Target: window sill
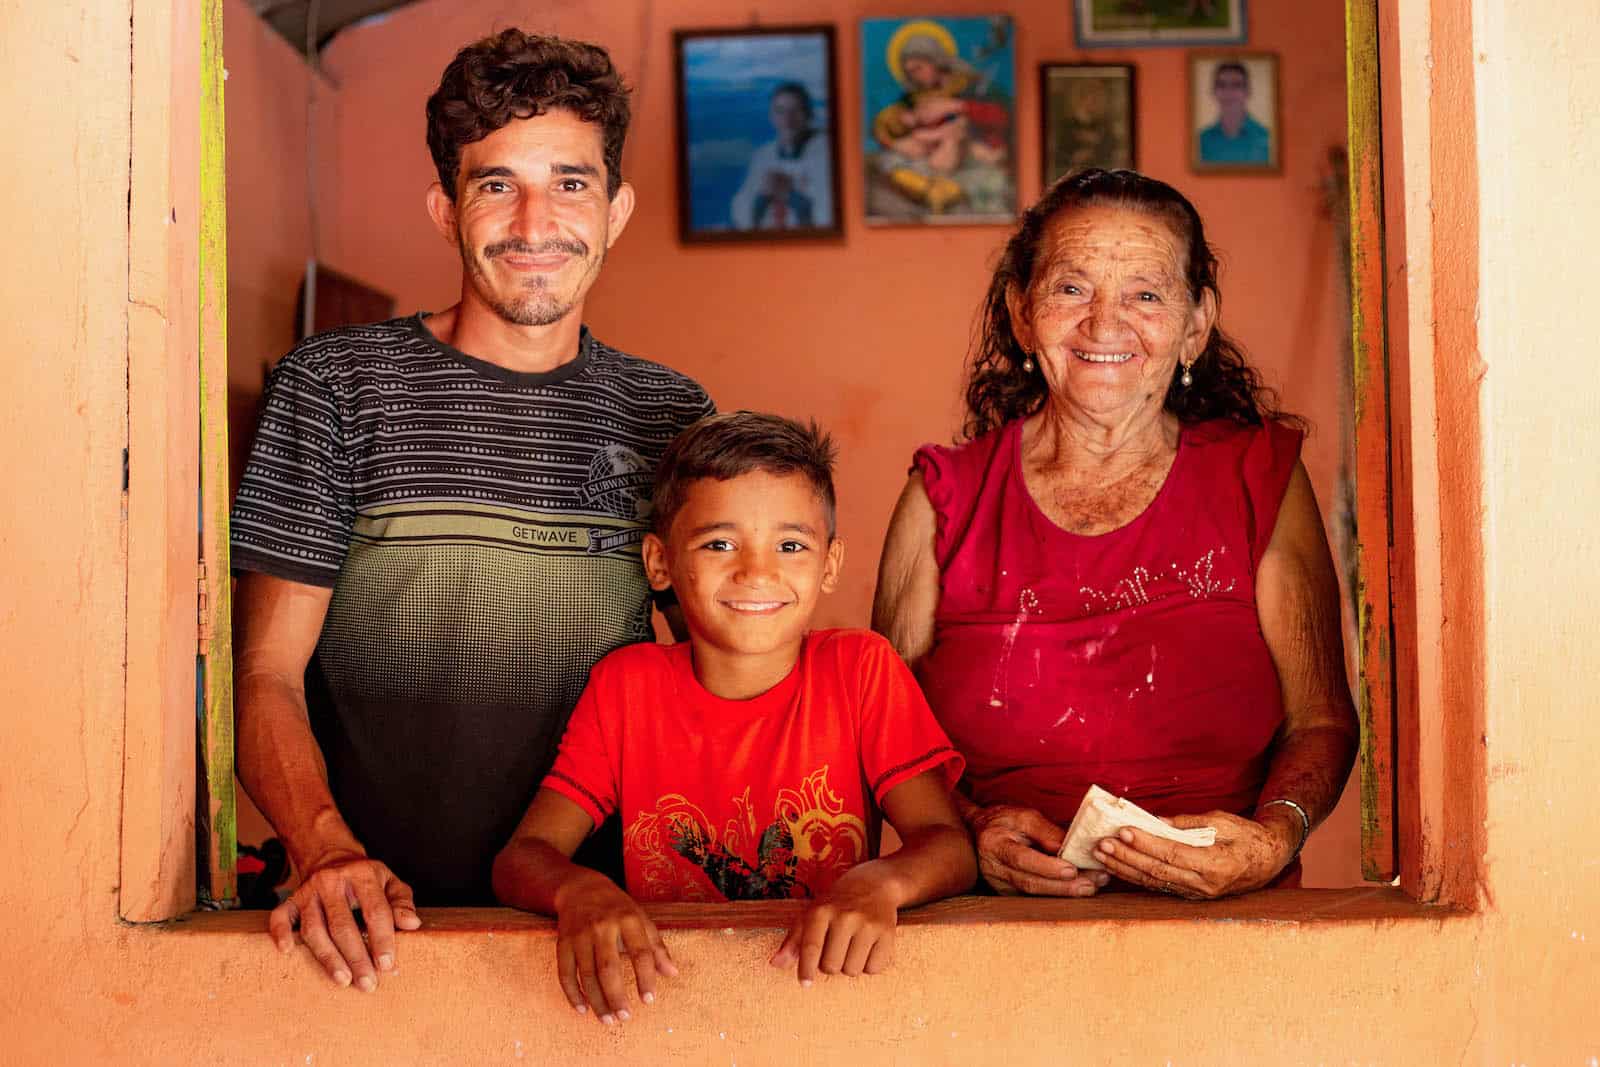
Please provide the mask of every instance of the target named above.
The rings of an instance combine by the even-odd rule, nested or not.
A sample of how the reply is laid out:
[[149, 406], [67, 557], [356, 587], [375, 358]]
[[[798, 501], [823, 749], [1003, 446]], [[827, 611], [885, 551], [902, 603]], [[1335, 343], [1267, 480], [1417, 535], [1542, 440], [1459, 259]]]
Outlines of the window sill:
[[[901, 928], [929, 926], [1066, 925], [1093, 923], [1132, 926], [1155, 923], [1233, 923], [1271, 926], [1353, 924], [1415, 920], [1438, 921], [1470, 915], [1466, 911], [1419, 903], [1394, 886], [1360, 888], [1279, 890], [1210, 902], [1194, 902], [1143, 894], [1114, 894], [1082, 900], [962, 896], [904, 912], [899, 919]], [[803, 903], [786, 901], [725, 904], [651, 904], [644, 908], [660, 929], [686, 931], [778, 930], [786, 928]], [[506, 908], [422, 908], [423, 926], [420, 935], [554, 933], [555, 925], [552, 919]], [[194, 912], [180, 919], [148, 927], [181, 935], [262, 934], [266, 916], [260, 911]]]

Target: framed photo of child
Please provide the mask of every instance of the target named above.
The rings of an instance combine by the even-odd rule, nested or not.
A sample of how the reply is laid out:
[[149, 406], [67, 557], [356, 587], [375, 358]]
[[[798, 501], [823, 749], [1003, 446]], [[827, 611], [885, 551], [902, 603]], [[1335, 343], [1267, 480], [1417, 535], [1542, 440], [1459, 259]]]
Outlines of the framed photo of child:
[[1127, 48], [1131, 47], [1243, 45], [1247, 40], [1246, 0], [1071, 0], [1077, 43], [1081, 48]]
[[1042, 130], [1042, 181], [1046, 189], [1062, 176], [1087, 168], [1134, 169], [1136, 165], [1135, 136], [1135, 68], [1128, 64], [1041, 64], [1040, 71]]
[[1197, 173], [1227, 172], [1275, 174], [1281, 171], [1283, 137], [1277, 55], [1264, 52], [1191, 53], [1188, 62], [1190, 121], [1190, 166]]
[[914, 224], [1010, 222], [1016, 213], [1015, 115], [1015, 39], [1009, 15], [969, 17], [866, 18], [861, 22], [863, 119], [862, 138], [868, 224]]
[[833, 26], [813, 25], [729, 30], [683, 30], [674, 32], [678, 126], [680, 237], [686, 242], [834, 237], [842, 235], [836, 109], [838, 101]]

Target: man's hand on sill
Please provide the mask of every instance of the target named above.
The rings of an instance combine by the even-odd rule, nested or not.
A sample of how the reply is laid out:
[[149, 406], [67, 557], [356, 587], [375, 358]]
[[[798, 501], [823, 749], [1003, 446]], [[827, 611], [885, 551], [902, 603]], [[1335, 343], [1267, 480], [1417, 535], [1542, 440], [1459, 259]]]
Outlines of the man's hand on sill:
[[[296, 926], [302, 940], [335, 983], [371, 992], [377, 988], [377, 971], [393, 971], [396, 957], [395, 930], [415, 930], [421, 926], [410, 887], [381, 863], [355, 851], [326, 855], [310, 866], [298, 889], [269, 916], [269, 932], [280, 953], [293, 950]], [[359, 909], [366, 928], [365, 940], [353, 912]]]

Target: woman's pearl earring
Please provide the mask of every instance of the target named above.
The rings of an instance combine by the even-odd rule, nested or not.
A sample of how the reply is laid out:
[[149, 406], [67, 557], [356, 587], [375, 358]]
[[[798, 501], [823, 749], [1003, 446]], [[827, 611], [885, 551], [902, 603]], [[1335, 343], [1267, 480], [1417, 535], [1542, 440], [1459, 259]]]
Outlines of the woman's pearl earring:
[[1022, 364], [1022, 368], [1025, 374], [1032, 374], [1035, 368], [1035, 364], [1033, 359], [1031, 353], [1027, 353]]
[[1184, 364], [1183, 371], [1180, 380], [1181, 385], [1186, 388], [1193, 384], [1193, 376], [1191, 370], [1192, 364]]

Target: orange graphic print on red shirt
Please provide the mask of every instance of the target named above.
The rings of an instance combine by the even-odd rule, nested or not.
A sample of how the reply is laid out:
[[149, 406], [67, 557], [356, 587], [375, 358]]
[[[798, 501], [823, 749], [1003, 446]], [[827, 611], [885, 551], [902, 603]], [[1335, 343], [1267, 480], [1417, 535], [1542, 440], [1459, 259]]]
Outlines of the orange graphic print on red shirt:
[[771, 817], [763, 822], [747, 788], [731, 800], [736, 815], [718, 832], [701, 809], [678, 792], [660, 797], [654, 810], [638, 812], [625, 831], [624, 848], [635, 857], [643, 882], [642, 895], [651, 899], [702, 900], [742, 900], [812, 898], [826, 891], [838, 877], [868, 857], [867, 826], [829, 785], [827, 765], [806, 776], [798, 788], [781, 788], [773, 804]]

